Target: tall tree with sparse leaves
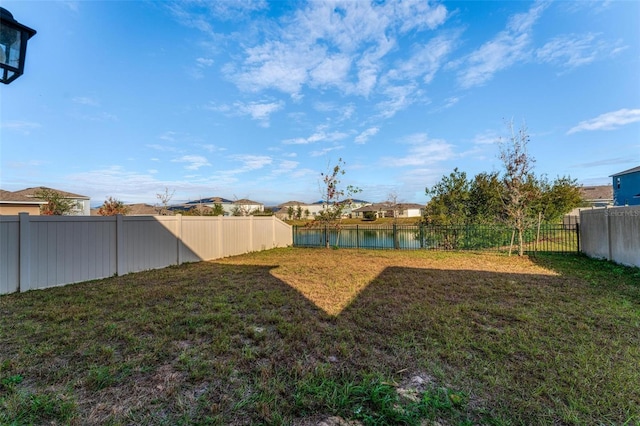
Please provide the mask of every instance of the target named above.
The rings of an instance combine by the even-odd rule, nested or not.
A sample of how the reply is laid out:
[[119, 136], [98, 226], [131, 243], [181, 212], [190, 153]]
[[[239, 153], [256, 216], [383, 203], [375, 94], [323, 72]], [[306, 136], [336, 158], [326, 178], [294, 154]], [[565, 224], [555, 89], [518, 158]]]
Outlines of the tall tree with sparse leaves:
[[[337, 164], [327, 172], [321, 173], [321, 192], [323, 204], [323, 209], [317, 216], [315, 222], [320, 225], [324, 226], [326, 229], [330, 227], [337, 229], [339, 237], [340, 223], [344, 212], [352, 203], [352, 196], [361, 191], [360, 189], [354, 186], [350, 185], [345, 188], [341, 188], [341, 182], [340, 177], [346, 174], [344, 167], [346, 163], [339, 157]], [[330, 248], [330, 243], [329, 232], [326, 233], [325, 244], [326, 248]]]
[[511, 134], [508, 141], [501, 141], [499, 157], [504, 167], [504, 174], [502, 180], [504, 188], [503, 199], [506, 219], [518, 235], [518, 255], [522, 257], [524, 250], [524, 231], [535, 219], [532, 214], [532, 208], [540, 197], [540, 191], [533, 172], [535, 160], [528, 152], [527, 147], [530, 138], [525, 124], [515, 133], [512, 121], [508, 126]]
[[159, 215], [167, 215], [169, 211], [168, 208], [169, 204], [175, 193], [175, 190], [170, 191], [168, 187], [165, 187], [164, 192], [156, 194], [156, 198], [160, 201], [160, 205], [156, 204], [156, 210]]

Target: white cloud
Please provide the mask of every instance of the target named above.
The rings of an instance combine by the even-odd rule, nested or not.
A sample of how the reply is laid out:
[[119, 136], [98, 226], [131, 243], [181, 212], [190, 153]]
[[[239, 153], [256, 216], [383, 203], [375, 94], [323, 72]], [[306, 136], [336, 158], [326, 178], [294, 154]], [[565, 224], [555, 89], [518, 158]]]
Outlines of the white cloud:
[[626, 48], [626, 46], [622, 46], [620, 42], [613, 44], [598, 40], [596, 34], [589, 33], [584, 35], [569, 34], [556, 37], [548, 42], [540, 48], [536, 50], [536, 57], [540, 62], [556, 64], [564, 68], [570, 69], [585, 65], [602, 58], [617, 54]]
[[0, 125], [1, 128], [15, 131], [20, 132], [25, 135], [29, 135], [32, 130], [42, 127], [39, 123], [24, 121], [8, 121], [10, 122], [5, 122]]
[[175, 137], [177, 134], [177, 132], [169, 131], [166, 132], [159, 136], [159, 140], [160, 139], [167, 141], [171, 141], [172, 142], [176, 140]]
[[440, 139], [430, 139], [426, 133], [420, 133], [409, 136], [406, 140], [410, 147], [406, 156], [402, 157], [382, 157], [382, 164], [393, 167], [422, 167], [450, 159], [454, 157], [453, 146]]
[[300, 138], [287, 139], [282, 141], [283, 144], [295, 145], [299, 145], [310, 144], [320, 142], [333, 142], [341, 140], [346, 138], [350, 135], [348, 133], [336, 131], [330, 132], [326, 132], [327, 127], [326, 125], [322, 125], [317, 127], [315, 132], [311, 135], [305, 138], [299, 137]]
[[441, 67], [445, 59], [452, 52], [457, 36], [456, 34], [452, 37], [444, 36], [439, 36], [432, 39], [426, 44], [416, 47], [412, 56], [405, 61], [400, 61], [397, 66], [386, 74], [385, 80], [412, 80], [422, 76], [423, 83], [430, 83], [433, 79], [436, 73]]
[[204, 58], [200, 57], [196, 59], [196, 64], [201, 67], [209, 67], [213, 65], [214, 61], [215, 60], [208, 58]]
[[477, 145], [488, 145], [497, 143], [501, 137], [495, 131], [489, 130], [479, 134], [476, 134], [472, 142]]
[[88, 195], [92, 198], [92, 203], [102, 200], [109, 196], [115, 196], [122, 201], [129, 202], [133, 200], [140, 200], [144, 199], [148, 200], [155, 199], [155, 194], [159, 192], [164, 186], [170, 186], [153, 177], [151, 173], [141, 173], [133, 171], [129, 171], [120, 166], [111, 166], [109, 167], [90, 171], [72, 174], [64, 178], [69, 182], [80, 182], [79, 186], [76, 192]]
[[303, 87], [336, 88], [344, 93], [369, 96], [378, 83], [380, 74], [384, 68], [383, 60], [396, 46], [396, 35], [410, 31], [420, 31], [436, 28], [446, 20], [448, 10], [442, 5], [432, 6], [423, 1], [393, 2], [381, 4], [374, 2], [353, 1], [340, 3], [328, 2], [310, 2], [293, 14], [282, 19], [279, 28], [269, 28], [269, 40], [258, 45], [247, 43], [242, 62], [228, 64], [223, 68], [226, 76], [244, 90], [256, 92], [267, 89], [275, 89], [288, 94], [294, 99], [300, 99]]
[[213, 144], [202, 144], [204, 145], [200, 145], [200, 147], [211, 153], [216, 152], [224, 151], [227, 149], [225, 148], [219, 147]]
[[277, 167], [273, 170], [272, 175], [275, 175], [290, 174], [295, 171], [299, 164], [299, 162], [290, 160], [283, 160], [279, 162]]
[[146, 147], [149, 148], [159, 151], [164, 152], [178, 152], [178, 149], [175, 147], [165, 145], [155, 144], [147, 144]]
[[419, 99], [422, 95], [422, 91], [418, 89], [416, 85], [411, 84], [400, 86], [389, 86], [383, 91], [388, 98], [387, 100], [379, 102], [376, 106], [381, 112], [380, 114], [382, 118], [392, 118], [397, 112], [407, 108]]
[[451, 97], [446, 99], [445, 98], [445, 103], [443, 107], [445, 109], [453, 106], [459, 102], [460, 98], [458, 97]]
[[463, 69], [458, 73], [459, 84], [464, 88], [480, 85], [490, 80], [496, 72], [510, 67], [516, 63], [529, 58], [529, 49], [532, 28], [548, 4], [539, 2], [533, 5], [526, 13], [516, 14], [509, 19], [506, 29], [497, 34], [495, 38], [485, 43], [478, 49], [462, 60]]
[[251, 155], [236, 155], [229, 157], [235, 160], [243, 163], [241, 170], [236, 171], [237, 173], [244, 172], [261, 169], [268, 165], [272, 164], [273, 161], [271, 157], [267, 156]]
[[93, 106], [95, 107], [100, 106], [100, 102], [97, 100], [93, 98], [89, 97], [74, 97], [73, 99], [72, 97], [72, 102], [82, 105]]
[[270, 115], [280, 110], [284, 107], [284, 102], [281, 101], [277, 102], [251, 102], [249, 103], [235, 102], [234, 106], [238, 114], [245, 115], [250, 115], [252, 119], [260, 122], [261, 126], [268, 127]]
[[417, 0], [410, 1], [394, 2], [388, 6], [395, 9], [397, 17], [403, 23], [399, 31], [406, 32], [413, 29], [434, 29], [444, 23], [448, 15], [446, 8], [440, 4], [433, 6], [428, 2]]
[[187, 163], [187, 166], [185, 166], [185, 169], [190, 170], [197, 170], [204, 166], [212, 166], [205, 157], [197, 155], [186, 155], [172, 160], [170, 161], [174, 162], [183, 163]]
[[82, 120], [97, 122], [114, 121], [118, 121], [118, 117], [114, 114], [106, 112], [102, 112], [94, 114], [72, 114], [73, 117]]
[[318, 150], [313, 151], [308, 154], [312, 157], [316, 157], [323, 156], [332, 151], [339, 150], [343, 149], [345, 147], [341, 145], [335, 145], [337, 146], [328, 147]]
[[571, 134], [583, 131], [604, 130], [613, 130], [625, 125], [640, 121], [640, 109], [620, 109], [620, 110], [602, 114], [592, 119], [580, 122], [566, 133]]
[[225, 104], [219, 105], [212, 103], [204, 107], [205, 109], [226, 114], [230, 116], [249, 116], [254, 120], [259, 121], [262, 127], [269, 127], [270, 123], [269, 119], [272, 114], [284, 108], [284, 102], [282, 101], [275, 102], [263, 101], [258, 102], [258, 101], [246, 103], [238, 101], [230, 105]]
[[361, 133], [357, 136], [356, 137], [354, 141], [357, 144], [365, 144], [369, 139], [371, 137], [375, 135], [380, 131], [379, 127], [372, 127], [367, 129]]

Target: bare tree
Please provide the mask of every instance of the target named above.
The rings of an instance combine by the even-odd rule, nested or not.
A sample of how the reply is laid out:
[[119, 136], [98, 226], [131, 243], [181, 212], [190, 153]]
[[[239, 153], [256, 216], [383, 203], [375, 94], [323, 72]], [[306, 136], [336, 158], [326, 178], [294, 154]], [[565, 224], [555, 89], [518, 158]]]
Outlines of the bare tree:
[[[398, 222], [398, 219], [403, 212], [402, 207], [398, 201], [398, 195], [396, 191], [391, 191], [387, 197], [387, 201], [383, 202], [387, 211], [392, 211], [394, 230]], [[394, 231], [394, 249], [399, 249], [400, 247], [399, 236], [397, 231]]]
[[535, 160], [527, 151], [527, 145], [530, 138], [525, 124], [515, 133], [512, 121], [508, 125], [511, 135], [508, 141], [500, 141], [500, 158], [504, 167], [503, 183], [504, 187], [503, 200], [507, 220], [518, 235], [518, 255], [522, 257], [524, 249], [524, 231], [533, 221], [530, 214], [531, 209], [538, 196], [538, 192], [533, 171]]
[[383, 203], [387, 209], [387, 211], [391, 211], [393, 216], [393, 222], [395, 225], [398, 221], [398, 218], [402, 215], [404, 211], [402, 205], [399, 201], [399, 197], [397, 191], [391, 191], [387, 196], [387, 200]]
[[[360, 191], [360, 189], [350, 185], [343, 189], [341, 186], [340, 176], [345, 174], [344, 167], [346, 163], [339, 157], [337, 164], [326, 173], [321, 173], [322, 181], [321, 188], [321, 192], [323, 204], [323, 209], [317, 216], [316, 221], [326, 229], [330, 226], [334, 227], [338, 232], [339, 239], [340, 223], [345, 209], [351, 205], [352, 201], [352, 196]], [[330, 242], [329, 233], [327, 232], [325, 238], [325, 244], [326, 248], [330, 248]]]
[[171, 191], [166, 186], [163, 193], [157, 193], [156, 196], [160, 203], [160, 205], [156, 204], [155, 208], [159, 215], [168, 215], [168, 207], [170, 202], [173, 197], [175, 189]]

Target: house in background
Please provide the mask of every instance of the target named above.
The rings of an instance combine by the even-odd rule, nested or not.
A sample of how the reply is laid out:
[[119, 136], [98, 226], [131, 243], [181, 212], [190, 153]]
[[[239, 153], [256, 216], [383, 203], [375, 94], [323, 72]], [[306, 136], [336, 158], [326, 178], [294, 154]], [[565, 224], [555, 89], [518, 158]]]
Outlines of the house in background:
[[[313, 203], [305, 203], [297, 201], [289, 201], [278, 206], [275, 214], [279, 219], [290, 219], [289, 208], [292, 207], [294, 212], [291, 216], [295, 217], [299, 208], [302, 210], [302, 219], [315, 219], [326, 207], [326, 203], [321, 200]], [[367, 201], [354, 199], [343, 200], [337, 203], [345, 204], [342, 213], [342, 217], [353, 217], [355, 210], [371, 203]]]
[[604, 207], [613, 205], [613, 190], [612, 186], [608, 185], [603, 185], [599, 186], [586, 186], [580, 187], [580, 193], [582, 197], [584, 204], [590, 207]]
[[406, 218], [419, 217], [423, 217], [425, 209], [425, 205], [418, 204], [412, 203], [400, 203], [398, 205], [399, 217]]
[[187, 202], [183, 204], [179, 205], [170, 206], [169, 210], [176, 214], [188, 211], [193, 208], [214, 208], [216, 204], [221, 205], [224, 211], [224, 216], [230, 215], [233, 208], [233, 201], [231, 200], [220, 197], [207, 197], [209, 198], [204, 198]]
[[[313, 203], [306, 203], [298, 201], [289, 201], [277, 206], [275, 212], [276, 217], [282, 220], [290, 219], [296, 216], [299, 208], [302, 213], [302, 219], [313, 219], [324, 209], [324, 205], [322, 201], [320, 201]], [[293, 208], [293, 213], [290, 218], [289, 211], [290, 206]]]
[[[163, 213], [162, 209], [164, 208], [144, 203], [135, 203], [133, 204], [128, 204], [124, 205], [128, 208], [126, 215], [129, 216], [145, 216], [168, 215], [173, 215], [174, 213], [169, 210]], [[91, 216], [99, 216], [99, 207], [97, 208], [91, 208]]]
[[631, 169], [616, 173], [610, 176], [613, 180], [613, 202], [614, 206], [636, 205], [640, 205], [640, 165]]
[[[302, 219], [306, 219], [311, 216], [311, 212], [305, 203], [297, 201], [288, 201], [277, 206], [275, 210], [275, 216], [282, 220], [292, 219], [292, 218], [296, 217], [298, 209], [300, 209]], [[293, 210], [288, 210], [291, 208]]]
[[202, 208], [214, 208], [216, 204], [222, 206], [225, 216], [245, 216], [264, 211], [264, 204], [253, 201], [252, 200], [244, 199], [234, 201], [220, 197], [210, 197], [197, 200], [189, 201], [183, 204], [169, 207], [169, 210], [178, 213], [189, 210], [195, 207]]
[[90, 216], [90, 197], [41, 186], [39, 187], [29, 188], [13, 192], [16, 194], [35, 200], [42, 201], [36, 197], [37, 193], [43, 190], [48, 190], [53, 191], [59, 194], [61, 198], [67, 199], [73, 201], [73, 205], [72, 209], [69, 213], [69, 215], [84, 216]]
[[30, 215], [40, 215], [40, 207], [47, 202], [39, 200], [12, 192], [0, 189], [0, 215], [17, 215], [24, 212]]
[[367, 213], [371, 214], [376, 218], [381, 218], [385, 217], [390, 218], [396, 217], [397, 218], [404, 218], [421, 217], [424, 213], [424, 205], [409, 203], [400, 203], [396, 204], [384, 203], [376, 203], [367, 205], [354, 210], [353, 214], [355, 218], [365, 218]]
[[247, 199], [241, 199], [233, 202], [233, 206], [231, 214], [238, 216], [246, 216], [251, 215], [256, 213], [260, 213], [264, 212], [264, 204], [254, 201]]

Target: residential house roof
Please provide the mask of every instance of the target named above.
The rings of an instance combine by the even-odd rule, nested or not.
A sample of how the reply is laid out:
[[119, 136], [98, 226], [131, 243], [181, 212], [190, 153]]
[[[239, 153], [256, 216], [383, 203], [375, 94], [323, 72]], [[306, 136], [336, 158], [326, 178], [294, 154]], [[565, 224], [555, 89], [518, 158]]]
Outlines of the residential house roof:
[[425, 208], [425, 205], [414, 203], [399, 203], [396, 205], [402, 209], [421, 209]]
[[232, 202], [233, 204], [242, 205], [262, 205], [262, 203], [261, 203], [247, 199], [240, 199]]
[[204, 198], [197, 200], [189, 201], [184, 204], [188, 205], [207, 204], [230, 204], [234, 202], [231, 200], [220, 197], [207, 197], [209, 198]]
[[30, 204], [41, 205], [47, 202], [40, 200], [36, 200], [32, 197], [28, 197], [24, 195], [13, 192], [0, 189], [0, 201], [4, 204]]
[[613, 177], [628, 174], [638, 172], [640, 172], [640, 166], [638, 166], [621, 172], [610, 175], [610, 177]]
[[389, 205], [385, 203], [374, 203], [369, 205], [368, 205], [352, 210], [355, 212], [364, 212], [375, 211], [373, 212], [392, 210], [392, 206]]
[[129, 208], [128, 215], [157, 215], [159, 208], [155, 206], [149, 204], [143, 203], [137, 203], [133, 204], [126, 205]]
[[364, 206], [354, 210], [354, 212], [382, 211], [388, 211], [396, 209], [400, 209], [404, 210], [411, 209], [421, 209], [425, 207], [421, 204], [411, 203], [399, 203], [395, 205], [387, 203], [375, 203], [370, 205]]
[[308, 204], [303, 202], [297, 201], [288, 201], [286, 202], [281, 204], [276, 207], [280, 208], [292, 206], [299, 206], [308, 205]]
[[85, 199], [89, 201], [90, 197], [60, 190], [42, 186], [37, 187], [28, 188], [18, 191], [13, 192], [17, 194], [32, 198], [37, 196], [35, 195], [40, 191], [46, 190], [53, 191], [59, 194], [62, 198]]
[[584, 186], [580, 188], [580, 192], [583, 199], [587, 201], [591, 201], [608, 200], [613, 201], [613, 187], [610, 185], [603, 185], [601, 186]]

